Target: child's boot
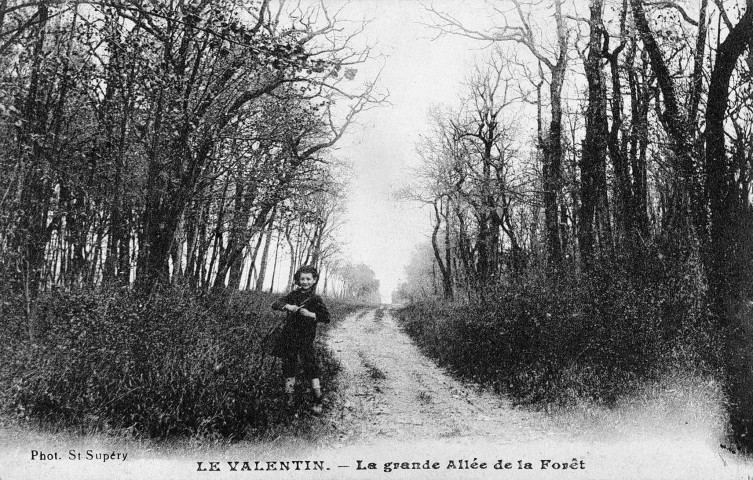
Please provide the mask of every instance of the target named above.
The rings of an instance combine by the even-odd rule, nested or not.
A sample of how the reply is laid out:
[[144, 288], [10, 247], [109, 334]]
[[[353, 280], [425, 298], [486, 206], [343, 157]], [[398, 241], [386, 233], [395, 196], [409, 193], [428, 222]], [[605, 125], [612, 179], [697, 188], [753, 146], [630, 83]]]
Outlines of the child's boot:
[[315, 378], [311, 380], [312, 391], [313, 393], [313, 402], [311, 410], [315, 415], [320, 415], [322, 412], [322, 394], [321, 389], [320, 382], [319, 378]]
[[295, 381], [295, 377], [285, 378], [285, 383], [286, 405], [291, 409], [294, 405], [294, 399]]

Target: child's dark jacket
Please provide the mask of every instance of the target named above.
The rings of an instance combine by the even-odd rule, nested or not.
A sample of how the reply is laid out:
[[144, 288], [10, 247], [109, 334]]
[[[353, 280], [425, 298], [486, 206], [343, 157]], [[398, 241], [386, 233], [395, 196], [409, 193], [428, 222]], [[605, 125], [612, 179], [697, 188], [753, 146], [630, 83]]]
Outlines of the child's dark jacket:
[[311, 346], [315, 340], [317, 322], [330, 323], [330, 314], [321, 297], [312, 291], [304, 292], [300, 290], [294, 290], [272, 303], [272, 309], [281, 311], [286, 304], [296, 305], [316, 314], [316, 318], [309, 318], [297, 312], [287, 312], [287, 316], [272, 351], [273, 356], [284, 357], [294, 354], [307, 346]]

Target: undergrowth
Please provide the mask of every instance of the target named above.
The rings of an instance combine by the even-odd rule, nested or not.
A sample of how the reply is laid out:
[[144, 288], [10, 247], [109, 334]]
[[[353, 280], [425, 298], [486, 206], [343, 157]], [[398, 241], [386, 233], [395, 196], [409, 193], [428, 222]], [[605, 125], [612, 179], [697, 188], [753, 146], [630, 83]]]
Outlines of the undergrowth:
[[[270, 355], [267, 346], [270, 330], [284, 318], [269, 309], [274, 296], [252, 292], [242, 292], [199, 295], [187, 290], [171, 289], [156, 293], [145, 299], [128, 290], [100, 289], [51, 293], [41, 298], [32, 331], [18, 326], [25, 321], [20, 315], [15, 317], [14, 335], [2, 344], [0, 374], [0, 404], [6, 414], [22, 420], [87, 432], [102, 431], [148, 438], [163, 438], [181, 436], [200, 438], [255, 438], [274, 427], [292, 421], [284, 406], [279, 361]], [[329, 350], [319, 342], [317, 349], [323, 369], [322, 383], [333, 387], [339, 366]], [[334, 321], [355, 309], [355, 305], [329, 303]], [[13, 324], [14, 320], [6, 316], [6, 324]]]
[[596, 267], [586, 276], [560, 275], [556, 278], [531, 275], [524, 280], [487, 289], [481, 300], [465, 305], [426, 300], [410, 304], [396, 313], [404, 329], [427, 354], [459, 376], [508, 394], [518, 403], [536, 406], [571, 405], [584, 401], [613, 406], [617, 399], [672, 369], [688, 369], [703, 374], [715, 372], [720, 358], [720, 339], [715, 336], [704, 301], [704, 287], [690, 266], [679, 269], [667, 269], [659, 262], [647, 262], [637, 274], [634, 265], [627, 268], [616, 265]]

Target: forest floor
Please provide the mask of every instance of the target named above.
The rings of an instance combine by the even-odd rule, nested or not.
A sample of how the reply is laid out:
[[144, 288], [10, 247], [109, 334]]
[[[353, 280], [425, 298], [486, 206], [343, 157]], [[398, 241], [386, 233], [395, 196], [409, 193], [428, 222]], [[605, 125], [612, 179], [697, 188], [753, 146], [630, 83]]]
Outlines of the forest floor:
[[[719, 400], [708, 393], [716, 391], [678, 377], [658, 384], [608, 410], [586, 406], [553, 412], [538, 412], [514, 406], [505, 398], [455, 379], [424, 356], [397, 324], [388, 308], [362, 310], [349, 316], [328, 334], [327, 343], [336, 353], [342, 365], [337, 395], [330, 396], [324, 416], [317, 418], [301, 412], [310, 428], [304, 433], [289, 430], [274, 432], [264, 441], [206, 444], [189, 442], [158, 444], [93, 435], [57, 434], [12, 426], [0, 426], [0, 480], [27, 478], [73, 479], [103, 478], [162, 479], [205, 478], [214, 461], [219, 471], [210, 478], [234, 478], [235, 474], [249, 473], [267, 478], [365, 479], [370, 478], [526, 478], [586, 479], [725, 478], [750, 480], [753, 476], [753, 462], [744, 460], [721, 447], [723, 416]], [[127, 460], [86, 460], [87, 450], [97, 453], [128, 453]], [[58, 454], [58, 460], [31, 460], [32, 450]], [[82, 459], [70, 459], [70, 449], [82, 454]], [[251, 471], [241, 471], [246, 461]]]

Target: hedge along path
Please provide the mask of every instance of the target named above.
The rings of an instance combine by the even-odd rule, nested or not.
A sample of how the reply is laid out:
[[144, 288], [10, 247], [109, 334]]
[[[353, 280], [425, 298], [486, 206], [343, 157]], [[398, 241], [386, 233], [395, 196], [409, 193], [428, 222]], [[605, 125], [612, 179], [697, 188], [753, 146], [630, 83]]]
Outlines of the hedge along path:
[[412, 439], [449, 439], [468, 442], [496, 440], [505, 443], [524, 441], [534, 441], [557, 435], [557, 431], [543, 414], [513, 408], [510, 401], [502, 397], [470, 387], [451, 377], [427, 358], [400, 328], [387, 308], [358, 315], [352, 315], [329, 333], [327, 343], [336, 353], [343, 367], [340, 373], [339, 390], [343, 405], [341, 428], [343, 440], [389, 438]]

